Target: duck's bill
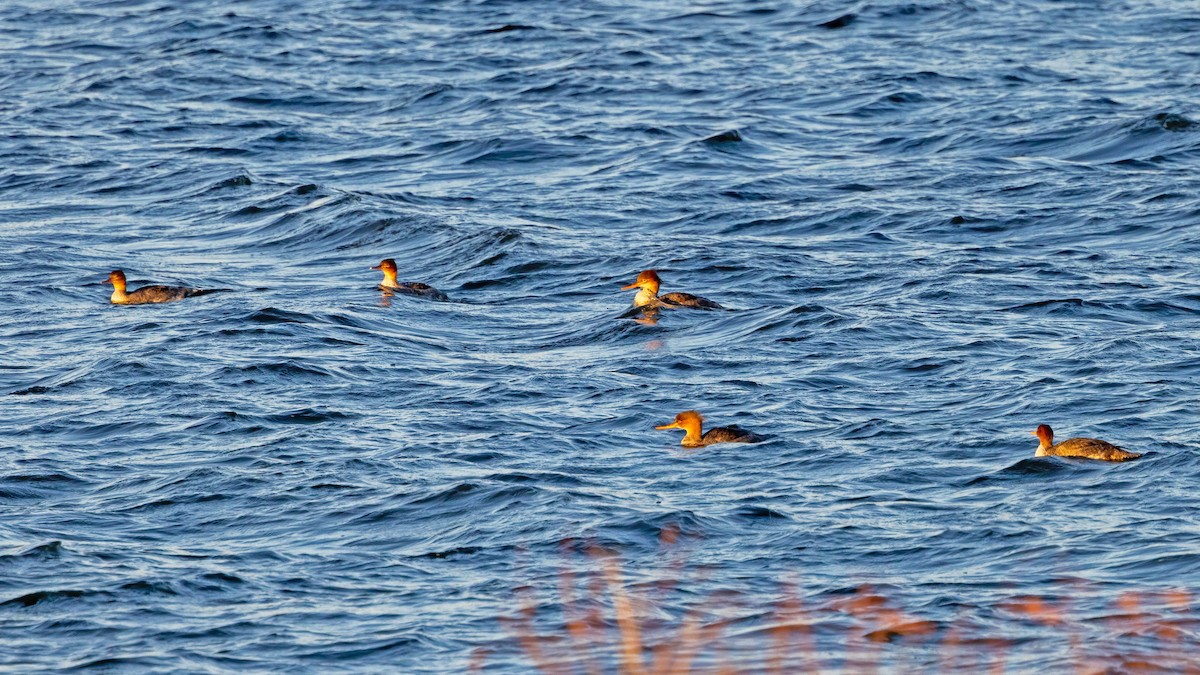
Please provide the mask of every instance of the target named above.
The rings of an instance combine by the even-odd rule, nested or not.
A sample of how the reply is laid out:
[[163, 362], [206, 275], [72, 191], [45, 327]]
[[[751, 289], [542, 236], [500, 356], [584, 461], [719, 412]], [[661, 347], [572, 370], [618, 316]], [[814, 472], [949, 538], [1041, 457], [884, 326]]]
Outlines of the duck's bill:
[[678, 423], [671, 423], [666, 425], [656, 426], [655, 429], [660, 430], [664, 430], [680, 428]]
[[382, 269], [382, 266], [380, 265], [375, 265], [370, 267], [370, 269], [374, 270], [378, 270]]
[[1034, 430], [1029, 433], [1032, 435], [1037, 436], [1037, 430]]
[[631, 290], [639, 288], [638, 282], [637, 284], [636, 282], [629, 285], [622, 287], [621, 290], [623, 291], [627, 290]]

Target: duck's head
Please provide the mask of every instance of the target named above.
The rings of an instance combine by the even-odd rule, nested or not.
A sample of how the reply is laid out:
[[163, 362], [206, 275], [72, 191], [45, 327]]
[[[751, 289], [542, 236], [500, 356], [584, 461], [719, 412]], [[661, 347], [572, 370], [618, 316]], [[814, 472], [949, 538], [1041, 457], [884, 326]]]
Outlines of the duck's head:
[[1053, 446], [1053, 430], [1049, 425], [1041, 424], [1031, 434], [1038, 437], [1042, 444], [1048, 446]]
[[122, 288], [126, 286], [126, 277], [122, 270], [112, 270], [108, 276], [105, 282], [111, 284], [117, 288]]
[[395, 260], [390, 258], [388, 259], [383, 259], [378, 265], [372, 266], [371, 269], [383, 271], [385, 275], [395, 275], [398, 269]]
[[646, 270], [641, 272], [633, 283], [623, 287], [622, 290], [646, 289], [653, 293], [657, 293], [660, 285], [660, 278], [655, 270]]
[[701, 414], [694, 410], [690, 410], [679, 413], [675, 417], [674, 422], [664, 425], [654, 427], [659, 430], [676, 429], [683, 429], [691, 433], [693, 429], [698, 430], [701, 428], [704, 419]]

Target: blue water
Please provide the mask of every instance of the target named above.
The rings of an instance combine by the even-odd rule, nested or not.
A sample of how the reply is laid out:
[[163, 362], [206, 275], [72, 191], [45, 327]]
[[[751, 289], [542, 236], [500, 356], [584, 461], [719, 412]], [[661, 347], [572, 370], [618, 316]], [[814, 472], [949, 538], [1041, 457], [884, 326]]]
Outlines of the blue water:
[[[587, 562], [564, 552], [564, 539], [615, 550], [631, 583], [652, 584], [686, 573], [690, 585], [663, 594], [656, 609], [665, 622], [726, 592], [734, 644], [752, 644], [788, 583], [812, 607], [869, 583], [915, 616], [947, 625], [965, 615], [982, 633], [1019, 640], [1011, 665], [1060, 668], [1072, 659], [1061, 632], [993, 608], [1017, 596], [1070, 596], [1081, 618], [1110, 616], [1121, 593], [1200, 587], [1197, 410], [1200, 405], [1200, 10], [1191, 2], [981, 0], [853, 3], [458, 0], [283, 2], [15, 0], [0, 7], [0, 647], [0, 666], [19, 671], [97, 666], [148, 671], [358, 670], [525, 672], [533, 666], [505, 621], [522, 586], [553, 608], [560, 568]], [[659, 269], [665, 288], [709, 296], [728, 312], [663, 312], [656, 323], [632, 321], [621, 287], [643, 269]], [[1033, 458], [1038, 423], [1147, 453], [1128, 465]], [[772, 436], [768, 443], [683, 450], [679, 433], [652, 429], [688, 408]], [[109, 306], [105, 275], [118, 267], [132, 280], [234, 289], [166, 306]], [[381, 296], [370, 265], [396, 258], [403, 279], [433, 283], [455, 302]], [[1124, 635], [1119, 622], [1088, 622], [1088, 644], [1154, 648], [1146, 634]], [[909, 664], [936, 662], [918, 649]]]

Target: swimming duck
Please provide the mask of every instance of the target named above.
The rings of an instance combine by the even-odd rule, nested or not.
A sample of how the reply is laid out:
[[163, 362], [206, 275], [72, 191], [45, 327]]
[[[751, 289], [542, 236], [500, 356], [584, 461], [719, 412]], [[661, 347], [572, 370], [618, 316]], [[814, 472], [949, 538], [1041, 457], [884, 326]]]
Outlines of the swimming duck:
[[384, 259], [379, 264], [370, 268], [382, 271], [384, 278], [379, 286], [382, 290], [406, 293], [428, 298], [437, 301], [449, 301], [448, 297], [436, 288], [420, 282], [397, 282], [397, 266], [394, 259]]
[[724, 309], [721, 305], [705, 298], [685, 293], [674, 292], [659, 296], [658, 292], [661, 282], [656, 270], [645, 270], [640, 273], [634, 283], [625, 286], [620, 290], [628, 290], [639, 289], [633, 300], [633, 307], [654, 306], [699, 308], [697, 309]]
[[160, 285], [145, 286], [135, 290], [126, 292], [127, 282], [125, 274], [120, 270], [112, 270], [105, 282], [114, 285], [114, 291], [110, 298], [111, 304], [145, 304], [170, 302], [196, 296], [217, 292], [225, 289], [201, 289]]
[[674, 429], [682, 429], [686, 431], [681, 443], [684, 447], [701, 447], [718, 443], [736, 442], [741, 443], [756, 443], [764, 440], [761, 436], [736, 426], [714, 428], [702, 434], [703, 416], [696, 411], [690, 410], [677, 414], [673, 423], [654, 427], [659, 430]]
[[1071, 438], [1057, 444], [1053, 443], [1054, 430], [1048, 425], [1043, 424], [1038, 426], [1036, 430], [1031, 433], [1039, 438], [1040, 444], [1034, 456], [1055, 456], [1087, 458], [1108, 461], [1127, 461], [1139, 458], [1141, 454], [1127, 451], [1117, 446], [1101, 440], [1088, 438]]

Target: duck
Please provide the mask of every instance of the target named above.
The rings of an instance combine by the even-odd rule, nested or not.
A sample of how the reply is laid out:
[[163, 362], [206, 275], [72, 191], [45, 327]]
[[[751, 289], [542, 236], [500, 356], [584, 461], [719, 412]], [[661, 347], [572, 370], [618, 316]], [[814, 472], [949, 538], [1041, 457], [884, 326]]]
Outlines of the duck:
[[672, 423], [654, 427], [658, 430], [682, 429], [686, 432], [681, 442], [683, 447], [702, 447], [719, 443], [758, 443], [765, 439], [755, 433], [737, 426], [717, 427], [702, 433], [704, 417], [694, 409], [677, 414]]
[[1049, 425], [1041, 424], [1031, 433], [1039, 438], [1040, 443], [1035, 453], [1035, 457], [1050, 456], [1075, 457], [1117, 462], [1129, 461], [1140, 458], [1143, 454], [1131, 452], [1105, 441], [1091, 438], [1071, 438], [1057, 444], [1053, 442], [1054, 432]]
[[143, 304], [164, 303], [226, 290], [229, 289], [202, 289], [161, 285], [154, 285], [144, 286], [132, 291], [127, 291], [127, 281], [123, 270], [112, 270], [104, 283], [113, 284], [114, 290], [110, 298], [111, 304]]
[[643, 270], [632, 284], [622, 287], [623, 291], [628, 290], [639, 289], [633, 300], [633, 307], [637, 308], [649, 306], [658, 307], [680, 307], [700, 309], [725, 309], [719, 304], [705, 298], [685, 293], [674, 292], [659, 296], [658, 292], [661, 282], [660, 278], [656, 270]]
[[383, 273], [384, 279], [379, 285], [380, 290], [398, 292], [424, 297], [432, 300], [444, 302], [449, 301], [449, 297], [439, 290], [429, 285], [418, 282], [397, 282], [397, 275], [398, 268], [394, 259], [389, 258], [383, 260], [377, 265], [371, 267], [371, 269], [379, 270]]

